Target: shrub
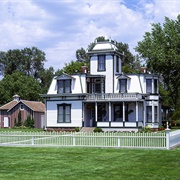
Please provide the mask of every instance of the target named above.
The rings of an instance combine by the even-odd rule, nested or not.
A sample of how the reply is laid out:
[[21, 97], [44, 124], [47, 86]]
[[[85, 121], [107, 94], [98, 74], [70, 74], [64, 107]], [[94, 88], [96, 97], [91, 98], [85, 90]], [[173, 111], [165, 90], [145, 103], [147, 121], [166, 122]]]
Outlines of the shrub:
[[24, 126], [31, 128], [35, 127], [34, 126], [34, 119], [33, 118], [31, 119], [30, 113], [27, 117], [27, 118], [24, 123]]
[[18, 127], [22, 126], [22, 125], [21, 112], [19, 110], [18, 115], [18, 119], [17, 126], [20, 126]]
[[93, 131], [94, 132], [102, 132], [104, 131], [100, 128], [96, 127]]
[[79, 132], [81, 128], [77, 127], [75, 128], [75, 132]]

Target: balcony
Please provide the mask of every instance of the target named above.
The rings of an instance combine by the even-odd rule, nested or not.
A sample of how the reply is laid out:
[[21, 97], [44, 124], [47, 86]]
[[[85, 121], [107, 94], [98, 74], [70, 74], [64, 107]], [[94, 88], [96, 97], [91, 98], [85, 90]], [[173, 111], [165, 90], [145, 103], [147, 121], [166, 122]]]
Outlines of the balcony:
[[108, 93], [98, 94], [94, 93], [96, 94], [87, 94], [84, 100], [89, 102], [92, 101], [129, 101], [129, 100], [133, 101], [142, 100], [142, 94], [136, 93]]

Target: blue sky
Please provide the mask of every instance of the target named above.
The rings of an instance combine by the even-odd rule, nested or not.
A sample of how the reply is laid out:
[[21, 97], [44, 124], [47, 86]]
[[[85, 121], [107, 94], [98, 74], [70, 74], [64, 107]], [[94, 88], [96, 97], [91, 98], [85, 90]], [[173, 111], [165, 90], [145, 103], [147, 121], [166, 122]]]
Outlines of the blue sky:
[[55, 70], [63, 68], [65, 62], [69, 62], [72, 60], [76, 60], [75, 54], [76, 50], [82, 47], [86, 49], [91, 42], [93, 42], [96, 37], [100, 36], [111, 37], [111, 39], [121, 42], [129, 44], [130, 50], [134, 55], [135, 53], [133, 48], [137, 45], [137, 42], [142, 40], [144, 33], [151, 30], [151, 23], [163, 23], [165, 15], [166, 16], [172, 19], [177, 19], [178, 12], [180, 15], [180, 0], [102, 0], [0, 0], [0, 51], [6, 51], [10, 49], [21, 49], [34, 46], [45, 52], [47, 61], [45, 64], [45, 68], [52, 66]]

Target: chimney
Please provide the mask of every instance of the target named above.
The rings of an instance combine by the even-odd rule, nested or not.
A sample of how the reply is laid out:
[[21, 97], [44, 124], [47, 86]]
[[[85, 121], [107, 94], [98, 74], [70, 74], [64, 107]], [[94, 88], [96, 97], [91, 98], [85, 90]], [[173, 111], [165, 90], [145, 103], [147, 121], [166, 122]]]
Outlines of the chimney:
[[87, 75], [88, 71], [88, 67], [86, 66], [82, 66], [81, 68], [81, 72], [84, 73], [86, 73]]
[[141, 73], [147, 73], [147, 68], [145, 67], [141, 67], [140, 70]]

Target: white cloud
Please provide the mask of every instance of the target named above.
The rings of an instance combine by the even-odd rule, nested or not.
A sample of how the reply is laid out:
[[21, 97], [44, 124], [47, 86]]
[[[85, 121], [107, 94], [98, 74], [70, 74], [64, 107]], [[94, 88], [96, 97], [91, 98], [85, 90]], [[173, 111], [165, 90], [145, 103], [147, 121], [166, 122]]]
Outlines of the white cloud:
[[123, 42], [129, 44], [131, 52], [134, 52], [133, 48], [137, 45], [137, 41], [141, 41], [145, 32], [151, 30], [151, 26], [150, 23], [163, 23], [165, 16], [175, 19], [180, 11], [180, 0], [111, 0], [107, 1], [99, 0], [66, 0], [68, 1], [48, 0], [9, 0], [7, 1], [0, 1], [0, 50], [4, 50], [21, 48], [35, 46], [39, 49], [43, 50], [46, 54], [47, 62], [44, 67], [52, 66], [56, 69], [61, 69], [64, 65], [65, 62], [69, 62], [76, 59], [75, 54], [76, 50], [82, 47], [86, 49], [91, 42], [93, 42], [96, 37], [101, 36], [106, 36], [116, 40], [119, 42]]

